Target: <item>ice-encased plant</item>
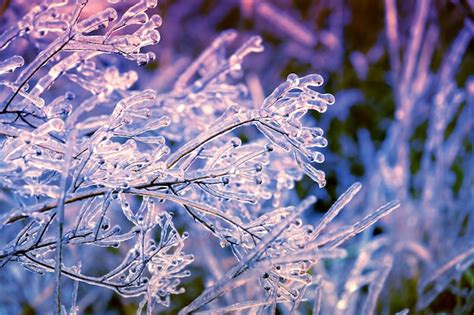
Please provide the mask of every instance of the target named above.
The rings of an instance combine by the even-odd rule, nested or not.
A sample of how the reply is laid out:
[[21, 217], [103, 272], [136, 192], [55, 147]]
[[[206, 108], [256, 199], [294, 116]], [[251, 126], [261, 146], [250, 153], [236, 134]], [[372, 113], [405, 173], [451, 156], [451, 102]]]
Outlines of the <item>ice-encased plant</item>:
[[[293, 312], [307, 302], [319, 313], [324, 279], [318, 270], [321, 260], [343, 258], [346, 252], [341, 245], [399, 206], [397, 202], [389, 203], [348, 224], [328, 229], [328, 225], [362, 187], [357, 183], [351, 186], [318, 222], [304, 223], [302, 213], [316, 201], [311, 196], [296, 205], [294, 186], [305, 174], [321, 187], [325, 186], [325, 175], [313, 165], [324, 162], [324, 156], [319, 150], [327, 145], [322, 129], [313, 125], [308, 111], [324, 112], [335, 101], [332, 95], [319, 92], [324, 79], [318, 75], [299, 76], [292, 74], [261, 103], [254, 103], [241, 79], [243, 59], [250, 53], [262, 51], [261, 38], [253, 36], [231, 54], [226, 49], [238, 35], [233, 31], [225, 31], [179, 77], [171, 90], [160, 94], [151, 89], [137, 90], [140, 78], [134, 70], [124, 71], [121, 57], [143, 66], [154, 60], [155, 54], [145, 48], [159, 43], [161, 18], [150, 12], [158, 5], [152, 0], [128, 3], [50, 0], [34, 6], [19, 20], [10, 19], [1, 36], [0, 182], [2, 187], [0, 221], [1, 242], [0, 264], [3, 289], [15, 291], [15, 285], [26, 285], [25, 274], [17, 265], [39, 274], [54, 273], [54, 279], [45, 276], [43, 296], [32, 288], [25, 293], [33, 306], [48, 296], [55, 299], [55, 313], [65, 313], [68, 303], [72, 314], [81, 311], [81, 295], [96, 287], [107, 288], [124, 297], [141, 297], [137, 311], [151, 313], [156, 304], [169, 306], [175, 295], [185, 293], [182, 285], [191, 274], [188, 270], [196, 263], [204, 273], [205, 289], [181, 313], [203, 310], [210, 312], [275, 312], [276, 308]], [[361, 253], [350, 280], [369, 284], [369, 290], [360, 311], [371, 314], [393, 259], [388, 255], [374, 255], [383, 239], [369, 244]], [[6, 312], [19, 313], [22, 305], [8, 300], [1, 305]], [[213, 235], [227, 252], [213, 252], [214, 242], [206, 236]], [[373, 264], [369, 266], [366, 257], [371, 257]], [[343, 295], [338, 305], [346, 302]]]

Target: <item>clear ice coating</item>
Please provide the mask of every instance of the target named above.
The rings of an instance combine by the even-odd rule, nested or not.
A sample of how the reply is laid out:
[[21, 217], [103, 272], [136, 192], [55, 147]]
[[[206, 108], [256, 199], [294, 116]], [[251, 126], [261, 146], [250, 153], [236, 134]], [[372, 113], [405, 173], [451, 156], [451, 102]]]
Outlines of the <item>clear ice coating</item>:
[[[453, 311], [458, 314], [474, 313], [474, 281], [473, 134], [474, 78], [472, 71], [473, 6], [469, 1], [450, 1], [454, 28], [446, 32], [440, 7], [429, 0], [405, 1], [385, 0], [373, 15], [385, 18], [383, 27], [364, 26], [364, 40], [349, 37], [364, 8], [342, 1], [165, 1], [72, 0], [18, 1], [0, 6], [0, 284], [0, 313], [16, 314], [34, 310], [40, 313], [108, 313], [113, 303], [140, 313], [187, 313], [296, 314], [403, 314]], [[364, 49], [349, 51], [355, 42], [370, 42]], [[441, 305], [447, 295], [456, 305]]]

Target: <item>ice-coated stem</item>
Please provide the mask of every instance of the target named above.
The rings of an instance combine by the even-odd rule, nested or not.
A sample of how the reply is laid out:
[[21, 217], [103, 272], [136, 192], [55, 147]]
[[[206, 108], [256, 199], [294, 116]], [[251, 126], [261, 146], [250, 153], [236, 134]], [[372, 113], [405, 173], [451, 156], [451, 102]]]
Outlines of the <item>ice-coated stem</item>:
[[57, 210], [57, 215], [56, 217], [58, 225], [56, 245], [56, 254], [55, 277], [55, 290], [56, 298], [55, 313], [59, 315], [61, 314], [61, 278], [62, 258], [63, 246], [62, 244], [64, 224], [64, 208], [66, 196], [67, 185], [67, 181], [69, 176], [69, 172], [71, 165], [73, 150], [76, 140], [76, 135], [77, 133], [74, 129], [70, 134], [68, 138], [68, 149], [65, 155], [64, 159], [64, 163], [63, 170], [61, 174], [60, 189], [61, 193], [60, 197], [58, 201]]

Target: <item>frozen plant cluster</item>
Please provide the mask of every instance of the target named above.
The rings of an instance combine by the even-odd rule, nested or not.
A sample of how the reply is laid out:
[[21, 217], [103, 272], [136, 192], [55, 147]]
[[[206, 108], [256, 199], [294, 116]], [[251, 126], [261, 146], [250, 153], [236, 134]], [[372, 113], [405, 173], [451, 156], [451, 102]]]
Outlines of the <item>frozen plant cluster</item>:
[[[347, 119], [352, 108], [366, 96], [357, 88], [335, 91], [338, 100], [322, 90], [322, 76], [289, 74], [281, 84], [277, 74], [285, 70], [278, 60], [293, 59], [334, 76], [344, 63], [344, 29], [347, 19], [344, 1], [324, 1], [309, 5], [308, 12], [316, 15], [326, 10], [328, 22], [321, 30], [304, 20], [287, 1], [220, 1], [212, 7], [205, 0], [162, 1], [166, 17], [163, 26], [156, 0], [47, 0], [40, 3], [17, 2], [0, 11], [0, 279], [2, 286], [0, 313], [19, 314], [28, 306], [40, 313], [104, 313], [117, 301], [130, 301], [138, 313], [170, 312], [215, 314], [230, 313], [255, 314], [293, 313], [356, 314], [389, 313], [390, 290], [404, 290], [401, 280], [419, 277], [417, 306], [397, 305], [400, 314], [425, 309], [447, 290], [463, 303], [454, 310], [461, 315], [474, 308], [474, 222], [472, 170], [474, 79], [471, 74], [460, 86], [456, 76], [474, 32], [473, 18], [468, 17], [436, 70], [432, 65], [440, 29], [433, 19], [434, 9], [429, 0], [416, 0], [406, 36], [397, 10], [407, 10], [408, 4], [384, 0], [385, 30], [368, 52], [353, 51], [348, 58], [359, 80], [367, 79], [369, 66], [387, 55], [390, 62], [389, 83], [395, 103], [394, 119], [384, 126], [387, 131], [381, 145], [374, 140], [369, 130], [360, 128], [351, 138], [344, 134], [338, 140], [342, 152], [330, 152], [323, 129], [330, 133], [336, 121]], [[237, 9], [262, 32], [272, 32], [277, 38], [263, 50], [262, 38], [247, 31], [216, 30], [218, 24]], [[325, 168], [336, 175], [338, 198], [321, 216], [310, 213], [318, 195], [327, 200]], [[175, 47], [201, 39], [211, 42], [195, 60]], [[355, 154], [366, 170], [362, 176], [354, 176], [350, 166]], [[260, 71], [246, 74], [244, 62], [256, 60]], [[419, 167], [414, 169], [411, 155], [422, 147]], [[426, 136], [418, 137], [419, 126], [426, 126]], [[301, 194], [301, 186], [310, 187], [308, 194]], [[270, 83], [273, 91], [264, 97]], [[200, 16], [194, 11], [206, 7]]]
[[[118, 13], [112, 6], [89, 16], [81, 15], [89, 2], [81, 0], [74, 3], [67, 1], [49, 1], [37, 6], [3, 33], [0, 45], [5, 50], [16, 41], [25, 38], [42, 51], [27, 66], [22, 55], [14, 55], [1, 62], [1, 73], [15, 78], [2, 80], [5, 95], [1, 115], [2, 148], [1, 182], [3, 187], [15, 195], [7, 198], [9, 209], [1, 217], [3, 234], [12, 224], [18, 230], [3, 248], [0, 257], [3, 266], [15, 262], [27, 269], [41, 274], [54, 273], [57, 313], [67, 312], [62, 297], [62, 277], [75, 281], [71, 312], [77, 312], [78, 283], [108, 288], [125, 297], [142, 296], [138, 312], [145, 308], [149, 314], [155, 304], [169, 305], [171, 295], [185, 293], [180, 283], [191, 274], [187, 269], [195, 258], [185, 252], [185, 243], [192, 240], [192, 232], [178, 232], [170, 210], [176, 208], [219, 240], [222, 247], [229, 247], [236, 259], [236, 263], [180, 312], [187, 313], [204, 307], [222, 294], [239, 291], [232, 309], [273, 308], [282, 302], [292, 309], [298, 308], [313, 280], [308, 271], [322, 259], [342, 257], [346, 252], [338, 247], [398, 206], [391, 202], [353, 224], [326, 233], [325, 227], [360, 188], [359, 184], [352, 185], [317, 226], [303, 223], [300, 216], [315, 200], [314, 196], [305, 199], [297, 207], [289, 206], [286, 197], [296, 181], [306, 174], [323, 188], [325, 184], [324, 173], [313, 166], [325, 160], [318, 148], [328, 144], [321, 129], [307, 124], [304, 118], [308, 111], [324, 112], [334, 101], [333, 95], [316, 92], [323, 82], [320, 75], [297, 76], [293, 74], [260, 104], [252, 103], [245, 86], [236, 82], [245, 55], [263, 50], [260, 37], [252, 37], [232, 54], [225, 54], [225, 47], [238, 35], [232, 31], [224, 32], [179, 78], [171, 91], [159, 95], [151, 89], [140, 91], [129, 90], [139, 75], [132, 71], [121, 73], [115, 66], [105, 66], [100, 58], [110, 54], [118, 55], [143, 65], [155, 59], [153, 53], [143, 51], [146, 46], [158, 43], [161, 17], [147, 13], [157, 5], [155, 1], [141, 1]], [[121, 260], [115, 257], [99, 268], [80, 258], [91, 254], [88, 247], [120, 248]], [[238, 128], [248, 125], [254, 125], [263, 136], [256, 135], [243, 144], [238, 135]], [[259, 284], [254, 293], [239, 288], [255, 278]]]

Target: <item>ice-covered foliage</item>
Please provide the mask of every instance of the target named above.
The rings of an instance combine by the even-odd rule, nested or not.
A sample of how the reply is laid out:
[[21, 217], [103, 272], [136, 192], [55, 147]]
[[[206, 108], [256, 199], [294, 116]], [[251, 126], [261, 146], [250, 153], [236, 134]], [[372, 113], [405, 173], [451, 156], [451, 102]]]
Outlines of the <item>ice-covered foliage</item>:
[[[286, 313], [369, 314], [388, 310], [390, 290], [399, 289], [403, 279], [419, 277], [417, 309], [425, 309], [446, 289], [465, 303], [457, 312], [468, 312], [473, 306], [474, 290], [460, 283], [464, 276], [473, 286], [474, 236], [472, 169], [474, 82], [472, 75], [460, 86], [455, 77], [473, 34], [474, 25], [469, 16], [436, 71], [430, 66], [439, 29], [430, 19], [430, 1], [416, 1], [408, 38], [400, 36], [396, 1], [385, 0], [385, 41], [379, 40], [367, 53], [353, 52], [348, 57], [360, 81], [367, 79], [369, 63], [376, 63], [387, 50], [391, 68], [389, 81], [396, 107], [393, 121], [385, 124], [386, 136], [380, 145], [373, 140], [369, 131], [361, 128], [351, 137], [340, 135], [341, 152], [330, 152], [324, 130], [330, 133], [335, 121], [347, 119], [352, 106], [365, 97], [357, 88], [334, 91], [343, 102], [334, 106], [335, 96], [324, 92], [322, 75], [285, 73], [286, 79], [264, 98], [264, 89], [275, 82], [282, 65], [274, 64], [259, 77], [255, 70], [246, 75], [245, 61], [263, 55], [268, 61], [294, 58], [335, 76], [344, 59], [342, 2], [310, 6], [314, 13], [325, 7], [330, 12], [326, 29], [317, 31], [281, 1], [223, 1], [207, 8], [202, 17], [188, 18], [202, 1], [164, 2], [164, 27], [155, 0], [126, 1], [48, 0], [42, 3], [13, 3], [2, 11], [0, 32], [0, 280], [6, 293], [0, 296], [0, 312], [19, 313], [29, 306], [40, 312], [103, 313], [119, 298], [129, 298], [138, 312], [157, 313], [180, 305], [179, 313]], [[236, 7], [264, 33], [270, 28], [284, 44], [263, 53], [262, 37], [232, 30], [215, 31], [215, 24]], [[336, 174], [339, 196], [320, 218], [311, 211], [318, 195], [327, 201], [325, 168]], [[200, 38], [210, 43], [193, 61], [176, 47]], [[358, 178], [352, 174], [350, 160], [356, 153], [366, 172]], [[412, 154], [422, 146], [418, 169], [412, 168]], [[418, 129], [424, 124], [427, 135], [418, 139]], [[405, 313], [414, 305], [402, 305], [396, 312]], [[373, 233], [376, 222], [383, 233]], [[453, 173], [455, 168], [464, 170], [460, 176]]]

